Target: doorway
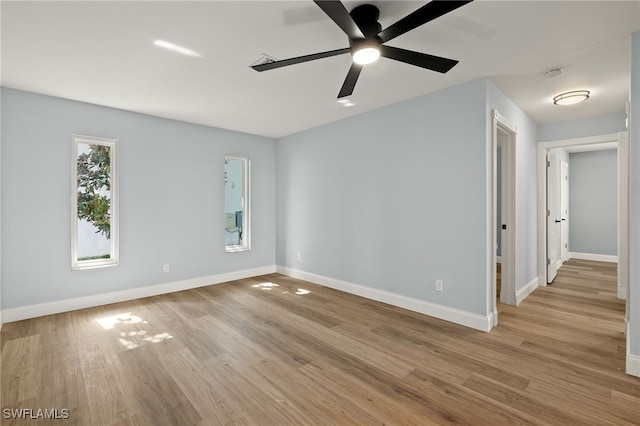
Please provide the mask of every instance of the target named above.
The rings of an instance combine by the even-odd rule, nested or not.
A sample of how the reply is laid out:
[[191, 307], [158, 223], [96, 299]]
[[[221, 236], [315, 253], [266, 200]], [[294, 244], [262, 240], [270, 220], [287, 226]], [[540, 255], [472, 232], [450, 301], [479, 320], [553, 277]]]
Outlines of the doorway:
[[[564, 197], [561, 192], [568, 193], [569, 169], [568, 164], [562, 167], [562, 161], [557, 162], [556, 172], [558, 176], [558, 183], [555, 196], [553, 185], [549, 185], [549, 176], [554, 174], [553, 166], [554, 148], [562, 148], [573, 151], [580, 146], [606, 148], [618, 148], [618, 231], [618, 260], [620, 273], [618, 279], [619, 289], [626, 289], [628, 284], [628, 245], [627, 241], [628, 227], [628, 197], [627, 184], [628, 178], [627, 143], [627, 132], [613, 134], [555, 141], [542, 142], [538, 144], [538, 274], [540, 285], [544, 286], [549, 282], [548, 278], [552, 275], [548, 271], [554, 266], [548, 252], [555, 250], [548, 241], [555, 241], [548, 236], [553, 232], [549, 228], [556, 225], [557, 220], [558, 243], [556, 247], [558, 261], [563, 257], [560, 241], [562, 241], [562, 233], [566, 234], [565, 241], [568, 249], [568, 241], [570, 237], [568, 229], [568, 205], [561, 215], [562, 203], [568, 204], [567, 200], [561, 201]], [[557, 213], [549, 212], [553, 207], [553, 199], [557, 200]], [[561, 225], [563, 217], [567, 225], [567, 230], [562, 230]], [[560, 175], [566, 175], [564, 182], [560, 185]]]
[[497, 302], [516, 306], [516, 291], [515, 287], [516, 265], [516, 248], [515, 239], [516, 223], [515, 219], [516, 169], [516, 127], [494, 110], [493, 115], [493, 224], [492, 240], [493, 254], [491, 265], [493, 281], [492, 303], [494, 315], [494, 325], [497, 325]]
[[[628, 132], [622, 132], [613, 134], [573, 139], [544, 142], [538, 143], [538, 278], [540, 286], [546, 286], [549, 275], [548, 238], [549, 233], [548, 206], [547, 158], [550, 150], [562, 147], [568, 149], [579, 146], [609, 145], [613, 148], [617, 147], [618, 157], [617, 178], [618, 182], [617, 189], [618, 208], [617, 215], [618, 275], [617, 279], [618, 291], [618, 298], [623, 299], [627, 296], [629, 285], [629, 260], [628, 231], [629, 227], [628, 212], [629, 201], [628, 186], [629, 173], [628, 156]], [[624, 329], [627, 330], [627, 326], [629, 314], [629, 305], [627, 302], [627, 310]], [[569, 178], [569, 171], [567, 166], [567, 183]], [[571, 238], [569, 234], [566, 241]], [[627, 346], [629, 337], [627, 334]]]

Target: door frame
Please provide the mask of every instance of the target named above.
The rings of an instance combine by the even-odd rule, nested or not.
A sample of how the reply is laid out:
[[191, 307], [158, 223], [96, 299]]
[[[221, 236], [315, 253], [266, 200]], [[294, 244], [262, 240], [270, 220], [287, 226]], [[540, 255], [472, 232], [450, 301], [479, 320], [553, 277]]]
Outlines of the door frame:
[[[547, 226], [546, 245], [547, 249], [546, 256], [547, 275], [546, 280], [548, 284], [552, 283], [556, 276], [557, 270], [561, 264], [561, 254], [558, 250], [559, 245], [558, 243], [561, 237], [558, 231], [559, 225], [558, 219], [560, 207], [558, 202], [560, 193], [558, 159], [553, 150], [546, 150], [546, 195], [545, 199], [546, 203], [546, 222]], [[556, 228], [551, 228], [549, 224], [553, 224]]]
[[547, 183], [546, 170], [547, 152], [551, 149], [556, 148], [605, 143], [617, 143], [618, 151], [618, 217], [618, 294], [627, 294], [629, 285], [628, 274], [629, 263], [628, 242], [628, 151], [628, 134], [626, 131], [618, 133], [579, 138], [538, 142], [538, 257], [538, 276], [539, 286], [546, 286], [547, 268], [547, 219], [546, 215], [547, 205]]
[[498, 166], [497, 162], [498, 136], [499, 131], [507, 136], [501, 147], [501, 222], [506, 225], [506, 229], [501, 231], [501, 287], [500, 302], [516, 306], [516, 287], [515, 283], [516, 271], [516, 147], [517, 127], [511, 123], [494, 109], [492, 113], [492, 172], [493, 177], [492, 188], [492, 225], [491, 240], [492, 254], [491, 258], [492, 282], [491, 305], [493, 309], [494, 325], [498, 324], [496, 267], [497, 261], [497, 234], [498, 230], [497, 219], [497, 172]]
[[[546, 221], [546, 174], [543, 170], [546, 166], [546, 154], [549, 149], [559, 147], [616, 142], [617, 146], [618, 168], [617, 172], [618, 224], [618, 298], [626, 299], [629, 292], [630, 283], [629, 276], [629, 154], [628, 131], [618, 133], [582, 138], [542, 142], [538, 142], [538, 278], [540, 286], [546, 286]], [[630, 304], [627, 300], [624, 327], [626, 338], [626, 372], [630, 375], [630, 356], [629, 352], [630, 342], [629, 328]]]
[[569, 187], [569, 164], [561, 159], [560, 162], [560, 206], [561, 222], [561, 234], [560, 238], [561, 244], [561, 253], [560, 257], [562, 264], [568, 259], [569, 225], [569, 211], [568, 207], [569, 193], [568, 195]]
[[[618, 176], [618, 222], [617, 226], [618, 230], [618, 291], [617, 298], [627, 300], [628, 291], [630, 283], [629, 278], [629, 151], [628, 132], [619, 133], [617, 156]], [[628, 302], [627, 307], [625, 322], [629, 319]]]

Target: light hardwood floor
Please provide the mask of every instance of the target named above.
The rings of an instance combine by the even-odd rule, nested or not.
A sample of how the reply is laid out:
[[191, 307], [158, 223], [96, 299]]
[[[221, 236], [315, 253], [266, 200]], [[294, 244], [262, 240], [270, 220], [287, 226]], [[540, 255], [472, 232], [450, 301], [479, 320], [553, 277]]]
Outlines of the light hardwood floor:
[[[232, 424], [285, 425], [465, 424], [480, 425], [527, 424], [578, 425], [640, 425], [640, 378], [624, 375], [625, 339], [623, 335], [624, 303], [615, 298], [615, 265], [596, 262], [570, 261], [561, 269], [553, 285], [535, 290], [518, 308], [500, 305], [499, 326], [488, 334], [276, 274], [122, 303], [6, 324], [2, 330], [2, 408], [65, 408], [70, 411], [68, 420], [41, 421], [37, 424], [114, 425], [207, 425]], [[32, 421], [3, 419], [1, 424], [36, 424]]]

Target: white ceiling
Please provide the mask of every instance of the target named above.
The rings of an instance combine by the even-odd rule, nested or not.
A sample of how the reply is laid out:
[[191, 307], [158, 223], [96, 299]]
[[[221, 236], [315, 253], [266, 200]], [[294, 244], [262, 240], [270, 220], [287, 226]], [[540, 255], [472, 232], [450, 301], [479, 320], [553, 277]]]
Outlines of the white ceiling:
[[[350, 65], [349, 54], [259, 73], [248, 67], [264, 54], [281, 59], [349, 46], [345, 34], [311, 1], [222, 1], [60, 2], [2, 1], [2, 86], [276, 138], [478, 78], [488, 76], [539, 124], [624, 111], [629, 89], [629, 34], [640, 30], [640, 1], [488, 1], [478, 0], [389, 42], [395, 46], [460, 60], [459, 64], [445, 75], [386, 59], [364, 68], [351, 99], [356, 106], [344, 107], [335, 100]], [[372, 1], [380, 9], [383, 28], [423, 5], [423, 1]], [[551, 98], [559, 92], [578, 89], [592, 90], [590, 101], [571, 107], [552, 106]], [[157, 38], [200, 52], [203, 58], [187, 57], [152, 45]], [[559, 66], [565, 68], [563, 75], [549, 80], [543, 76], [544, 70]], [[348, 11], [366, 1], [344, 1]]]

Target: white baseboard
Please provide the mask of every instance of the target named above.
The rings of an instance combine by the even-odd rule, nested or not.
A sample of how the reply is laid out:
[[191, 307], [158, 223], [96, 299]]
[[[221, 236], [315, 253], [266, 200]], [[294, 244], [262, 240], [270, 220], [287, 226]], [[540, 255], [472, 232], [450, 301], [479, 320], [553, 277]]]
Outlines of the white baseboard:
[[569, 252], [568, 255], [569, 259], [574, 259], [589, 260], [607, 262], [618, 263], [618, 257], [614, 255], [608, 255], [588, 253], [573, 252]]
[[640, 356], [631, 354], [627, 351], [626, 358], [626, 373], [635, 376], [640, 377]]
[[285, 275], [335, 289], [420, 313], [438, 318], [472, 328], [487, 332], [491, 329], [494, 318], [493, 314], [485, 316], [460, 310], [389, 292], [331, 278], [294, 269], [282, 266], [277, 266], [275, 271]]
[[624, 286], [620, 287], [620, 285], [617, 289], [617, 298], [623, 300], [627, 300], [627, 288]]
[[630, 353], [630, 323], [629, 318], [625, 316], [625, 324], [626, 348], [626, 361], [625, 372], [630, 375], [640, 377], [640, 356]]
[[520, 304], [523, 300], [537, 288], [539, 287], [539, 282], [538, 277], [535, 277], [521, 289], [516, 291], [516, 306]]
[[236, 280], [273, 273], [277, 270], [275, 265], [190, 279], [118, 291], [62, 300], [2, 310], [2, 320], [10, 322], [80, 309], [147, 297], [179, 291]]

